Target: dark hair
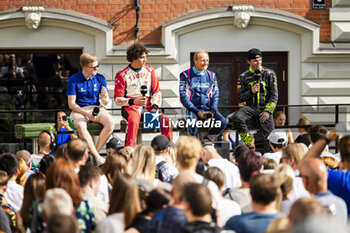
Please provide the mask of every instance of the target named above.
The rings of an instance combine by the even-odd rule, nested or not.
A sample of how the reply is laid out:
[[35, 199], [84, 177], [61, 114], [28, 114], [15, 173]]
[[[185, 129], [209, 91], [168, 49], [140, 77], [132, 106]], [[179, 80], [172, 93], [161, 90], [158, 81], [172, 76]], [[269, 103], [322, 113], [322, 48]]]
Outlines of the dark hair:
[[19, 166], [18, 161], [15, 155], [11, 153], [4, 153], [0, 155], [0, 170], [2, 170], [6, 172], [10, 180], [13, 176], [14, 176]]
[[341, 156], [344, 161], [350, 161], [350, 135], [345, 135], [347, 136], [344, 136], [339, 140], [338, 147]]
[[280, 185], [278, 181], [273, 175], [269, 174], [259, 174], [252, 177], [249, 183], [250, 185], [250, 191], [252, 199], [255, 203], [266, 205], [276, 200], [281, 191], [280, 190]]
[[46, 174], [47, 170], [50, 165], [50, 164], [54, 162], [55, 158], [53, 155], [49, 154], [46, 155], [40, 160], [39, 165], [39, 171], [43, 173], [44, 174]]
[[9, 177], [5, 171], [1, 170], [0, 171], [0, 186], [4, 186], [7, 185], [9, 178]]
[[286, 145], [286, 143], [278, 144], [272, 143], [270, 140], [271, 145], [275, 148], [281, 149], [285, 147]]
[[309, 135], [312, 141], [312, 143], [316, 143], [318, 140], [322, 138], [322, 136], [327, 134], [327, 130], [324, 126], [320, 125], [314, 125], [310, 128], [309, 133]]
[[143, 55], [144, 53], [148, 54], [149, 52], [149, 51], [143, 44], [139, 43], [134, 43], [134, 44], [128, 47], [127, 52], [127, 59], [130, 63], [131, 62], [137, 59]]
[[59, 233], [63, 232], [68, 233], [79, 233], [80, 231], [78, 223], [76, 219], [77, 218], [71, 217], [73, 216], [68, 216], [60, 214], [54, 214], [48, 219], [47, 226], [47, 233]]
[[171, 199], [172, 199], [170, 194], [166, 191], [165, 190], [160, 188], [156, 188], [150, 192], [148, 198], [147, 196], [146, 203], [147, 207], [145, 212], [149, 213], [151, 212], [152, 213], [164, 207], [164, 205], [168, 205]]
[[243, 181], [248, 182], [251, 178], [253, 172], [257, 172], [261, 170], [263, 164], [263, 160], [262, 156], [258, 156], [254, 151], [250, 150], [245, 152], [239, 157], [238, 164], [239, 171]]
[[208, 169], [204, 171], [202, 175], [206, 178], [214, 182], [218, 187], [220, 190], [225, 184], [225, 175], [222, 170], [216, 167], [209, 167]]
[[79, 161], [83, 159], [85, 154], [87, 151], [87, 141], [84, 139], [79, 138], [77, 139], [70, 140], [67, 146], [67, 152], [68, 158], [74, 161]]
[[207, 214], [211, 214], [212, 210], [212, 200], [211, 193], [207, 186], [203, 184], [194, 183], [190, 183], [186, 185], [185, 184], [183, 195], [184, 200], [189, 204], [191, 211], [194, 216], [201, 217]]
[[91, 165], [84, 165], [86, 166], [81, 166], [78, 174], [80, 185], [81, 187], [85, 187], [91, 180], [94, 180], [100, 177], [100, 174], [98, 170], [95, 166]]
[[233, 153], [234, 157], [236, 161], [237, 163], [241, 154], [247, 151], [249, 151], [249, 149], [245, 144], [242, 144], [238, 145], [234, 148]]

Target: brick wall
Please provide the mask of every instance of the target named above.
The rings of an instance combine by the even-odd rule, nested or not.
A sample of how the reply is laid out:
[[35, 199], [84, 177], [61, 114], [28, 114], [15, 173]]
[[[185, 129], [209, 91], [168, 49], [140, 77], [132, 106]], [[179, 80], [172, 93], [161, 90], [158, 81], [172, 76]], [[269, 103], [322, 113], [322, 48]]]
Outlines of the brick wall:
[[[330, 41], [330, 35], [329, 9], [331, 6], [331, 0], [327, 0], [327, 10], [313, 10], [311, 4], [311, 0], [140, 0], [139, 38], [145, 43], [156, 44], [160, 44], [161, 34], [161, 25], [173, 19], [189, 13], [208, 8], [225, 7], [231, 4], [243, 4], [252, 5], [257, 7], [274, 8], [293, 13], [320, 24], [320, 41]], [[135, 13], [134, 0], [106, 0], [102, 1], [90, 0], [47, 0], [36, 1], [16, 0], [0, 0], [0, 10], [4, 10], [14, 8], [19, 8], [26, 5], [39, 6], [43, 6], [47, 8], [59, 8], [78, 12], [90, 15], [104, 20], [114, 25], [114, 44], [126, 43], [134, 39]]]

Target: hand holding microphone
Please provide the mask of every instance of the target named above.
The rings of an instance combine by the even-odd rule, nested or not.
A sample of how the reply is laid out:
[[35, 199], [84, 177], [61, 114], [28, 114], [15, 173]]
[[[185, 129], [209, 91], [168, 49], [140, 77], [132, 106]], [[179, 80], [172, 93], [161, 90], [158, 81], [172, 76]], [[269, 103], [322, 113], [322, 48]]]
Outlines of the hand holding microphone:
[[146, 100], [145, 96], [148, 90], [147, 91], [147, 87], [146, 85], [142, 85], [140, 89], [140, 91], [142, 95], [142, 97], [139, 97], [134, 100], [134, 104], [136, 105], [145, 106], [146, 104]]
[[93, 121], [95, 120], [97, 115], [98, 115], [100, 110], [99, 107], [94, 107], [91, 113], [89, 112], [88, 111], [86, 117], [87, 117], [89, 121]]

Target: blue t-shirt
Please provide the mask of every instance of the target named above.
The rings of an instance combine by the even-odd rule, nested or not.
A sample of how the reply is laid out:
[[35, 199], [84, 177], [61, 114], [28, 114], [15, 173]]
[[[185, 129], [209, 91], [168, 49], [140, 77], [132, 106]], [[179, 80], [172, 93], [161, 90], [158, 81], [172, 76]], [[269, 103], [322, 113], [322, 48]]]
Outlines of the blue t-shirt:
[[335, 170], [328, 169], [328, 189], [335, 195], [342, 198], [345, 202], [347, 206], [348, 214], [349, 217], [350, 209], [350, 173], [349, 171], [347, 172]]
[[246, 214], [234, 216], [232, 217], [226, 222], [225, 227], [229, 229], [233, 230], [237, 233], [261, 233], [266, 232], [267, 229], [272, 220], [281, 215], [281, 213], [271, 214], [267, 214], [255, 212], [251, 212]]
[[[60, 145], [68, 143], [71, 140], [70, 135], [71, 134], [57, 134], [57, 146], [61, 146]], [[69, 131], [65, 128], [61, 128], [60, 130], [59, 128], [59, 132], [65, 132]]]
[[76, 102], [80, 107], [84, 107], [94, 105], [100, 105], [99, 98], [99, 94], [101, 90], [101, 87], [104, 86], [107, 90], [108, 92], [106, 81], [103, 75], [99, 74], [97, 74], [93, 76], [88, 80], [83, 76], [82, 72], [78, 72], [70, 77], [67, 86], [67, 90], [66, 95], [75, 95], [76, 97]]

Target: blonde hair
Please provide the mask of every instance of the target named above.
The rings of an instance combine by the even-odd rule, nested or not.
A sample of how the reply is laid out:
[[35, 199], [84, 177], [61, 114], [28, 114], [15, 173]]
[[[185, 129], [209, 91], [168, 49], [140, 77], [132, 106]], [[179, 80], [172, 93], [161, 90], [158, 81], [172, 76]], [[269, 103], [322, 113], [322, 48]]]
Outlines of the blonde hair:
[[134, 148], [129, 146], [127, 146], [123, 148], [118, 152], [121, 154], [122, 154], [126, 161], [127, 165], [127, 173], [130, 174], [131, 174], [132, 170], [132, 163], [133, 165], [132, 159], [134, 151]]
[[276, 178], [280, 183], [280, 185], [283, 197], [285, 198], [287, 194], [291, 192], [293, 189], [295, 177], [295, 174], [293, 170], [290, 165], [282, 163], [282, 164], [277, 165], [277, 166], [274, 170], [274, 175]]
[[80, 60], [80, 65], [82, 69], [84, 66], [88, 66], [89, 64], [89, 63], [93, 62], [98, 61], [98, 58], [94, 55], [87, 53], [83, 53], [82, 55], [81, 53]]
[[183, 168], [189, 168], [195, 164], [199, 160], [202, 147], [200, 141], [196, 138], [192, 136], [185, 136], [187, 137], [182, 137], [177, 144], [177, 159], [178, 165], [182, 167]]
[[143, 145], [142, 146], [141, 144], [136, 146], [133, 156], [133, 162], [132, 177], [137, 178], [144, 178], [149, 180], [153, 182], [155, 175], [156, 167], [154, 150], [151, 146]]
[[165, 158], [166, 162], [171, 164], [175, 166], [176, 166], [176, 146], [169, 146], [168, 149], [168, 153], [166, 157]]
[[18, 175], [16, 179], [16, 183], [22, 186], [24, 186], [26, 181], [26, 174], [28, 167], [24, 159], [20, 158], [18, 160], [19, 167], [18, 168]]

